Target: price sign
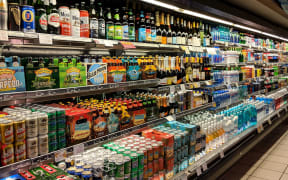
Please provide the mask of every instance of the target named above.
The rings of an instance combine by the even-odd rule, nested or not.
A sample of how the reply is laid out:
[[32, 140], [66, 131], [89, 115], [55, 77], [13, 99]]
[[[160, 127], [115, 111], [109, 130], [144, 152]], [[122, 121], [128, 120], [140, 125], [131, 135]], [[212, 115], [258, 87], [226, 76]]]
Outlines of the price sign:
[[203, 171], [206, 171], [208, 169], [206, 161], [202, 166]]
[[113, 47], [113, 41], [108, 40], [104, 40], [104, 46], [109, 47]]
[[202, 174], [201, 167], [198, 167], [196, 170], [197, 176], [200, 176]]
[[170, 115], [164, 118], [167, 119], [169, 121], [175, 121], [176, 119], [175, 115]]
[[64, 160], [67, 156], [67, 152], [64, 148], [64, 150], [60, 150], [55, 152], [54, 154], [55, 160], [55, 162], [59, 162]]
[[268, 122], [268, 124], [271, 125], [272, 123], [271, 119], [269, 117]]
[[225, 42], [225, 46], [227, 47], [228, 46], [228, 42]]
[[123, 47], [125, 49], [135, 49], [136, 48], [134, 44], [131, 42], [124, 41], [120, 41], [120, 43]]
[[220, 157], [221, 159], [224, 158], [224, 152], [222, 148], [220, 152]]
[[8, 32], [4, 30], [0, 30], [0, 41], [8, 41]]
[[80, 154], [84, 152], [84, 145], [82, 142], [81, 144], [75, 145], [73, 147], [73, 155], [75, 155]]
[[173, 93], [175, 92], [175, 86], [170, 86], [170, 92]]
[[48, 34], [39, 33], [39, 44], [53, 45], [51, 44], [53, 44], [52, 35]]

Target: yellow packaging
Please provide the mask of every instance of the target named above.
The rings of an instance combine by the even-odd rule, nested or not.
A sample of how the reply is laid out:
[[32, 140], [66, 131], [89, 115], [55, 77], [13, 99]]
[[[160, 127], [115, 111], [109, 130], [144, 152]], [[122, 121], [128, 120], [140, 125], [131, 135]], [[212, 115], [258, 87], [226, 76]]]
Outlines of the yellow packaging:
[[14, 147], [15, 155], [15, 162], [25, 160], [26, 158], [26, 142], [25, 140], [23, 141], [15, 142], [15, 149]]
[[16, 141], [18, 142], [19, 141], [20, 142], [25, 140], [26, 139], [26, 135], [25, 120], [18, 119], [14, 121], [13, 122], [14, 135], [15, 141]]
[[0, 122], [0, 127], [1, 139], [1, 143], [4, 144], [12, 144], [14, 140], [13, 124], [14, 123], [10, 120], [1, 119]]
[[3, 166], [14, 163], [14, 149], [13, 144], [1, 144], [1, 165]]

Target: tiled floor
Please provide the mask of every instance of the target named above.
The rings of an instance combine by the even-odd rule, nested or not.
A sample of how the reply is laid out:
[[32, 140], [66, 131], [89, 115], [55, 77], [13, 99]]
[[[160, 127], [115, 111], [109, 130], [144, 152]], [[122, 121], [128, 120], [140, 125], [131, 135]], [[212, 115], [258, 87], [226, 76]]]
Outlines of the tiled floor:
[[284, 122], [266, 137], [259, 143], [250, 151], [239, 160], [235, 165], [219, 178], [219, 180], [280, 180], [288, 180], [288, 123]]

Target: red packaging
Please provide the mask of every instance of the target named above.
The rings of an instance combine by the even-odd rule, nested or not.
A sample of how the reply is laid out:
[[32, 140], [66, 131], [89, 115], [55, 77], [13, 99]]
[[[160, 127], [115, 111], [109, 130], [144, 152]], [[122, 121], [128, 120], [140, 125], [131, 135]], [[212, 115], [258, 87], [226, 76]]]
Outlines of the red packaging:
[[159, 169], [159, 163], [158, 159], [154, 160], [153, 161], [153, 174], [158, 173]]
[[173, 171], [174, 163], [174, 157], [167, 159], [165, 159], [165, 164], [164, 162], [165, 168], [165, 169], [169, 171]]
[[89, 38], [89, 14], [87, 10], [80, 10], [80, 37], [85, 37]]
[[149, 177], [151, 177], [153, 174], [153, 160], [152, 162], [148, 162], [147, 168], [148, 176]]
[[59, 9], [59, 15], [60, 29], [61, 35], [70, 36], [71, 36], [71, 29], [70, 16], [70, 12], [69, 7], [65, 6], [60, 6]]
[[158, 161], [159, 165], [159, 171], [162, 171], [164, 168], [164, 161], [163, 157], [159, 157]]
[[148, 179], [148, 165], [144, 165], [143, 174], [144, 179]]
[[36, 179], [36, 177], [28, 171], [23, 171], [19, 172], [20, 175], [27, 180], [32, 180]]

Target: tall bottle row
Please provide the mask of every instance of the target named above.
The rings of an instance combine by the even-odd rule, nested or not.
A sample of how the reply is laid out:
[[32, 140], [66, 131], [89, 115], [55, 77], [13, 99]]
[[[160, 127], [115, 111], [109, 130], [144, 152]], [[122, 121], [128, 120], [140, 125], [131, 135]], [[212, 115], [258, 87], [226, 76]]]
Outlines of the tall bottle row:
[[4, 11], [1, 14], [1, 20], [0, 29], [13, 31], [34, 32], [41, 33], [58, 34], [66, 36], [121, 40], [128, 41], [132, 41], [147, 42], [165, 44], [190, 45], [197, 46], [211, 46], [214, 41], [219, 41], [243, 44], [249, 46], [257, 46], [266, 47], [272, 49], [286, 49], [288, 45], [273, 40], [260, 38], [255, 35], [241, 32], [232, 28], [221, 25], [216, 25], [197, 18], [167, 12], [162, 10], [153, 10], [150, 8], [139, 8], [137, 9], [128, 3], [123, 3], [119, 4], [115, 7], [109, 3], [105, 4], [100, 1], [91, 0], [89, 1], [83, 1], [73, 4], [68, 4], [61, 1], [59, 6], [56, 0], [48, 0], [26, 1], [21, 2], [13, 0], [2, 0], [1, 7]]

